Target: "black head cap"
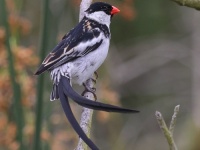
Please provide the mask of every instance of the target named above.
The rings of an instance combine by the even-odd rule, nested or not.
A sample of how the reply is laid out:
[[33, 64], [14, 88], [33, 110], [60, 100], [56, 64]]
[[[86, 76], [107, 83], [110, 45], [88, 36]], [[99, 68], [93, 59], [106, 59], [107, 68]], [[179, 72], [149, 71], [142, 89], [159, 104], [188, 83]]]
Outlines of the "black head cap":
[[106, 14], [111, 15], [111, 12], [113, 8], [112, 7], [110, 4], [103, 2], [96, 2], [92, 4], [91, 3], [90, 7], [85, 11], [90, 14], [94, 12], [100, 11], [104, 11]]

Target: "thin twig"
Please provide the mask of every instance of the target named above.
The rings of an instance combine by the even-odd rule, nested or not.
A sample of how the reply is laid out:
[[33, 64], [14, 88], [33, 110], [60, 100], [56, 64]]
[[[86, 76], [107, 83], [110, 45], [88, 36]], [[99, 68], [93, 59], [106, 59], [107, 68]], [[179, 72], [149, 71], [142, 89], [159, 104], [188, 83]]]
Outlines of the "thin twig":
[[163, 117], [162, 118], [162, 114], [158, 111], [155, 112], [155, 115], [159, 125], [165, 136], [165, 138], [166, 138], [169, 145], [170, 150], [178, 150], [178, 149], [174, 141], [173, 137], [173, 133], [176, 121], [177, 115], [179, 111], [180, 105], [177, 105], [174, 110], [174, 115], [173, 113], [172, 119], [170, 125], [168, 130], [168, 128]]
[[[88, 137], [90, 137], [90, 132], [92, 120], [93, 111], [92, 109], [84, 108], [82, 113], [81, 118], [80, 125], [81, 127]], [[80, 3], [80, 8], [79, 21], [81, 21], [84, 15], [84, 11], [89, 7], [92, 1], [93, 0], [82, 0], [81, 5]], [[82, 139], [80, 137], [76, 150], [87, 150], [88, 148], [88, 146], [84, 143]], [[97, 78], [97, 76], [93, 75], [93, 78], [94, 80], [91, 79], [90, 79], [86, 82], [87, 86], [91, 87], [89, 88], [94, 88], [95, 86], [95, 82], [93, 81], [96, 80]], [[89, 92], [85, 92], [84, 94], [84, 98], [85, 97], [91, 100], [96, 100], [93, 94], [94, 93]]]
[[[90, 132], [92, 121], [93, 110], [92, 109], [84, 108], [82, 113], [81, 118], [80, 125], [81, 127], [88, 137], [90, 137]], [[78, 145], [76, 149], [77, 150], [87, 150], [88, 148], [88, 147], [82, 139], [80, 137]], [[94, 80], [97, 80], [97, 76], [93, 75], [93, 79], [89, 79], [86, 83], [87, 83], [87, 86], [91, 87], [89, 88], [93, 88], [95, 87], [95, 83]], [[84, 94], [84, 98], [85, 97], [91, 100], [96, 100], [96, 98], [95, 98], [93, 93], [89, 92], [85, 92]]]
[[176, 123], [177, 115], [179, 111], [180, 105], [177, 105], [174, 110], [174, 114], [173, 114], [169, 128], [169, 130], [172, 136], [173, 136], [174, 128]]
[[81, 21], [84, 16], [84, 11], [89, 7], [92, 2], [92, 0], [82, 0], [80, 6], [79, 19], [79, 23]]

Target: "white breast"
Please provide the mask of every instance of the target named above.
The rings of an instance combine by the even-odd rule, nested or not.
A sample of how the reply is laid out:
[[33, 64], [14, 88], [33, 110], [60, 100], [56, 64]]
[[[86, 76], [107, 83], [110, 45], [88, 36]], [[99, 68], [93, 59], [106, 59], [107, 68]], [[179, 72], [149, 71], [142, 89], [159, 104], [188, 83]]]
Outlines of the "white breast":
[[51, 71], [51, 79], [52, 79], [54, 83], [58, 83], [60, 79], [60, 75], [67, 76], [65, 75], [69, 75], [71, 79], [72, 82], [77, 84], [82, 85], [83, 83], [84, 82], [91, 77], [92, 77], [93, 73], [99, 68], [104, 61], [107, 56], [108, 51], [110, 42], [110, 39], [104, 38], [104, 39], [101, 45], [95, 50], [86, 55], [75, 60], [62, 65], [62, 66], [56, 68]]
[[105, 39], [99, 47], [99, 48], [90, 53], [85, 56], [75, 60], [74, 62], [70, 63], [71, 64], [73, 69], [71, 69], [71, 74], [73, 84], [74, 83], [80, 84], [80, 85], [92, 76], [95, 71], [99, 68], [104, 61], [107, 56], [109, 47], [109, 39]]

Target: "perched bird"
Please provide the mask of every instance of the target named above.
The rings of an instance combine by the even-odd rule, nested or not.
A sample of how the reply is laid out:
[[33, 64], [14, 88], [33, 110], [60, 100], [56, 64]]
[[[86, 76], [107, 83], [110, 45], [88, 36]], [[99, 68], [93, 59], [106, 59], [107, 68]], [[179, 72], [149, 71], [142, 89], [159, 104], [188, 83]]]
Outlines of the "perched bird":
[[77, 26], [71, 30], [63, 37], [60, 43], [49, 53], [40, 66], [34, 75], [38, 75], [48, 70], [50, 73], [51, 78], [53, 82], [53, 87], [50, 98], [51, 101], [55, 100], [60, 99], [64, 110], [67, 117], [70, 122], [75, 130], [91, 149], [98, 150], [94, 143], [87, 137], [80, 127], [75, 118], [71, 110], [67, 97], [69, 97], [81, 106], [93, 109], [111, 112], [130, 113], [134, 113], [139, 112], [136, 110], [128, 109], [99, 102], [90, 100], [82, 96], [75, 92], [71, 86], [72, 82], [80, 85], [84, 85], [87, 90], [93, 92], [93, 89], [89, 88], [85, 83], [88, 79], [92, 77], [93, 73], [97, 70], [104, 61], [107, 55], [110, 43], [111, 34], [110, 33], [110, 27], [111, 19], [113, 15], [119, 12], [119, 9], [106, 3], [102, 2], [97, 2], [92, 4], [85, 12], [84, 16]]

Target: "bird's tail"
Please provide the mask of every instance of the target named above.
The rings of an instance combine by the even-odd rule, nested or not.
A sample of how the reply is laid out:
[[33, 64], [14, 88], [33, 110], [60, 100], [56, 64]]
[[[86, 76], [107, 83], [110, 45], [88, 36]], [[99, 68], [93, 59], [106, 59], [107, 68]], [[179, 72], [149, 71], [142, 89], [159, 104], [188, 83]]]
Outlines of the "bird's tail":
[[64, 92], [66, 96], [68, 96], [77, 103], [82, 106], [85, 107], [92, 109], [104, 111], [110, 112], [127, 113], [137, 113], [140, 111], [136, 110], [123, 108], [116, 106], [108, 104], [106, 104], [99, 102], [90, 100], [80, 95], [74, 91], [70, 84], [70, 79], [69, 79], [65, 77], [61, 76], [60, 83], [58, 84], [61, 84], [63, 89], [63, 93]]
[[78, 123], [72, 112], [71, 108], [69, 104], [68, 97], [64, 94], [63, 89], [62, 83], [61, 85], [60, 82], [58, 86], [59, 90], [58, 90], [59, 92], [60, 100], [64, 111], [66, 116], [68, 119], [70, 123], [74, 129], [83, 141], [93, 150], [100, 150], [97, 147], [87, 136]]
[[128, 109], [122, 108], [115, 106], [98, 102], [92, 101], [86, 98], [81, 96], [73, 90], [70, 84], [70, 80], [67, 78], [63, 76], [62, 75], [59, 83], [57, 87], [57, 85], [54, 85], [52, 93], [53, 92], [55, 92], [51, 95], [55, 96], [53, 98], [57, 97], [54, 95], [58, 94], [58, 97], [56, 98], [60, 98], [61, 103], [66, 116], [74, 129], [83, 141], [93, 150], [99, 150], [97, 146], [89, 139], [80, 126], [77, 121], [73, 114], [69, 104], [68, 97], [66, 96], [68, 96], [77, 103], [82, 106], [93, 109], [111, 112], [130, 113], [135, 113], [140, 111]]

